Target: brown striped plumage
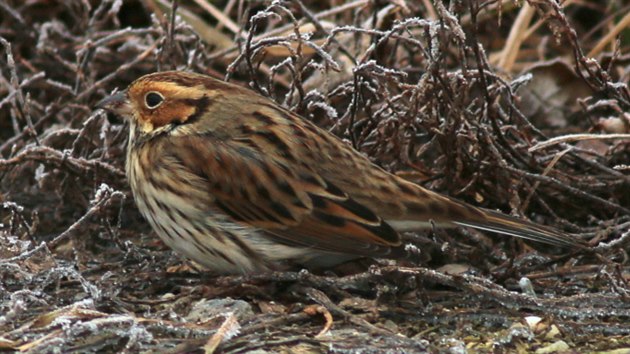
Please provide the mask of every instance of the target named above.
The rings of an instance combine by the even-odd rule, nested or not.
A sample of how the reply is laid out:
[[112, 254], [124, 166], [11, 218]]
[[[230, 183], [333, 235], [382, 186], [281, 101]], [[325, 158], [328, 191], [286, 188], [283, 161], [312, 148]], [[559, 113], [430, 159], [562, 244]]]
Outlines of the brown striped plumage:
[[129, 181], [139, 209], [167, 245], [209, 268], [224, 273], [246, 273], [264, 271], [288, 261], [304, 264], [332, 264], [360, 256], [396, 258], [406, 254], [398, 232], [426, 227], [432, 220], [436, 225], [449, 227], [462, 225], [569, 247], [580, 245], [573, 238], [557, 231], [499, 213], [474, 207], [430, 191], [386, 172], [334, 136], [267, 99], [249, 90], [205, 76], [182, 72], [162, 72], [144, 76], [132, 83], [126, 91], [103, 100], [99, 105], [129, 119], [130, 133], [126, 168]]

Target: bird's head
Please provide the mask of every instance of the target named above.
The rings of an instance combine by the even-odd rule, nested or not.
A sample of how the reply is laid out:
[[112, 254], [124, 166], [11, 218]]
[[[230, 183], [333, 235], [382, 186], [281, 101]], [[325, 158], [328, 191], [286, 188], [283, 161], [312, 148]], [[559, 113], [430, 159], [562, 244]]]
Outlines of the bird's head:
[[132, 134], [153, 135], [170, 131], [179, 126], [195, 122], [207, 111], [210, 105], [232, 85], [223, 82], [206, 76], [178, 71], [160, 72], [146, 75], [136, 80], [125, 90], [112, 95], [99, 102], [96, 107], [104, 109], [116, 114], [128, 120], [132, 127]]

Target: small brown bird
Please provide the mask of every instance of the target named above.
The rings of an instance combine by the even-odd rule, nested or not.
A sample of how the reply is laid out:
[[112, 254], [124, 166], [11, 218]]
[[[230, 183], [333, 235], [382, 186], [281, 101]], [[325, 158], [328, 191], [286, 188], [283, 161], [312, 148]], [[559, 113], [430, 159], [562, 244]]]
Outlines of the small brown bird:
[[208, 268], [223, 273], [251, 273], [275, 269], [286, 263], [325, 266], [360, 257], [395, 258], [406, 254], [399, 232], [424, 228], [433, 224], [444, 227], [467, 226], [561, 246], [578, 247], [579, 243], [569, 235], [500, 213], [475, 207], [428, 190], [385, 171], [333, 135], [268, 99], [242, 87], [197, 74], [173, 71], [149, 74], [134, 81], [126, 90], [103, 100], [97, 105], [127, 119], [130, 124], [126, 171], [138, 208], [159, 236], [168, 246]]

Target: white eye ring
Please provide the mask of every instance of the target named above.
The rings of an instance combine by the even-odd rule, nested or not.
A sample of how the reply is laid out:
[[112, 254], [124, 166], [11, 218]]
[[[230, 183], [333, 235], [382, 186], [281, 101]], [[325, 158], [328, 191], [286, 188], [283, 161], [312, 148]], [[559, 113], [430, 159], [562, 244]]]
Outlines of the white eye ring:
[[156, 91], [151, 91], [146, 93], [144, 98], [144, 102], [147, 108], [152, 109], [154, 109], [160, 106], [164, 101], [164, 96], [160, 93]]

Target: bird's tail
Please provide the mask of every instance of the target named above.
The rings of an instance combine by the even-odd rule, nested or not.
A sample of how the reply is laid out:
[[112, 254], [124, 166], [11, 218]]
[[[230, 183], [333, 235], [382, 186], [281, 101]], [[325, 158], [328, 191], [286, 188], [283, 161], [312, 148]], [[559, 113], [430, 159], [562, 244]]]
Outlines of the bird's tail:
[[526, 239], [563, 247], [574, 248], [580, 248], [584, 247], [578, 238], [564, 233], [552, 228], [539, 225], [526, 220], [520, 219], [493, 211], [484, 209], [479, 209], [482, 213], [483, 217], [480, 219], [465, 220], [453, 222], [457, 225], [471, 227], [476, 229], [495, 232], [507, 235]]
[[472, 206], [454, 199], [433, 193], [426, 195], [432, 201], [428, 202], [425, 200], [421, 203], [412, 201], [405, 203], [408, 207], [408, 212], [402, 220], [388, 220], [389, 224], [399, 231], [407, 231], [430, 227], [432, 221], [437, 226], [445, 227], [464, 226], [482, 230], [496, 232], [502, 234], [569, 248], [585, 248], [584, 244], [580, 239], [552, 228], [536, 224], [532, 222], [507, 215], [494, 211]]

